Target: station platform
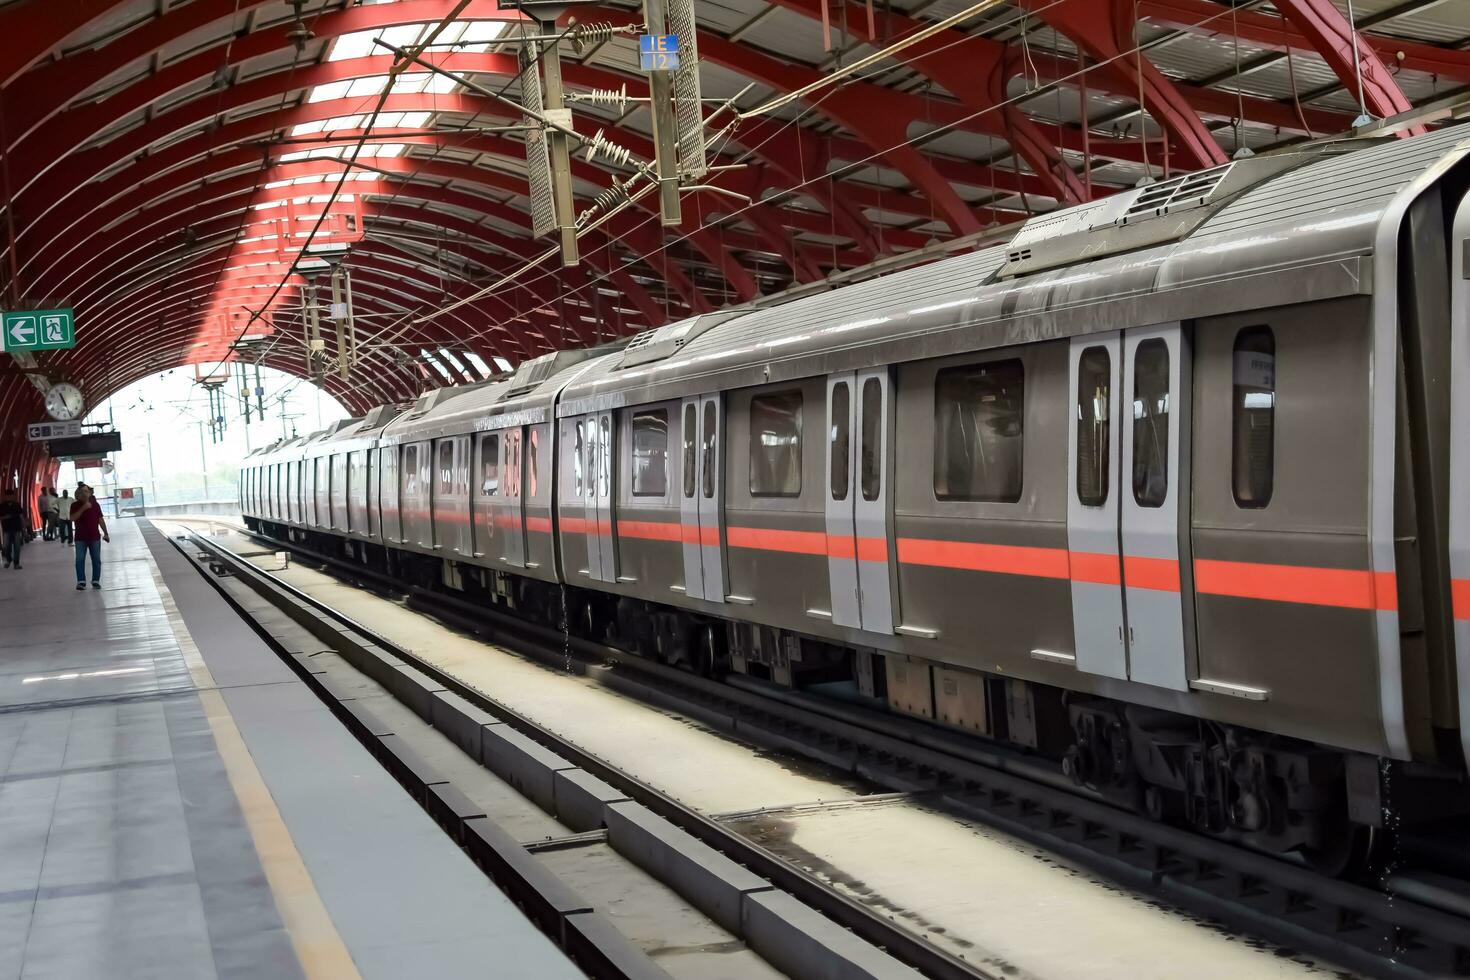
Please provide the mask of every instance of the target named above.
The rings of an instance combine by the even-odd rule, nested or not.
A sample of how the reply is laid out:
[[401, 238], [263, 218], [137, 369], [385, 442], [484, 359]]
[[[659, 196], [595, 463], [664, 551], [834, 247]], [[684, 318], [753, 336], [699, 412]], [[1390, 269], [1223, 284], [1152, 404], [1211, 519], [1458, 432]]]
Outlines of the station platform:
[[160, 533], [145, 521], [111, 520], [112, 543], [104, 546], [103, 589], [76, 592], [71, 547], [37, 540], [24, 548], [22, 570], [0, 569], [0, 977], [374, 978], [487, 976], [558, 978], [582, 975], [454, 844]]

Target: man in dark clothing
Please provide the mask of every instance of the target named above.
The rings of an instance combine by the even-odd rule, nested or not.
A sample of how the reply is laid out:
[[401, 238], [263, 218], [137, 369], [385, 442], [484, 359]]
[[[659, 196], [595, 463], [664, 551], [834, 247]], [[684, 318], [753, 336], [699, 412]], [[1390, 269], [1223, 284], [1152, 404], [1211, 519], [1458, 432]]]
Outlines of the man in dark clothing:
[[0, 553], [4, 553], [4, 567], [18, 569], [22, 568], [20, 558], [21, 550], [29, 524], [28, 516], [22, 506], [14, 489], [7, 489], [0, 501]]

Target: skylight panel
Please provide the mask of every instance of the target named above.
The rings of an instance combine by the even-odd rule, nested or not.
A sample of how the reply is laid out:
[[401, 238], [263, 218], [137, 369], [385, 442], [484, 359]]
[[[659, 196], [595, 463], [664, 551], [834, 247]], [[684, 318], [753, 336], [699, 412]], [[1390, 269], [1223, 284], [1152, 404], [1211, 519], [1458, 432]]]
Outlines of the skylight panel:
[[489, 378], [493, 373], [480, 356], [472, 351], [466, 351], [461, 355], [482, 378]]
[[380, 94], [386, 81], [387, 75], [377, 75], [351, 80], [345, 93], [348, 98], [370, 96]]
[[342, 98], [346, 94], [351, 83], [347, 81], [340, 81], [321, 84], [313, 88], [308, 97], [308, 102], [313, 103], [338, 99]]

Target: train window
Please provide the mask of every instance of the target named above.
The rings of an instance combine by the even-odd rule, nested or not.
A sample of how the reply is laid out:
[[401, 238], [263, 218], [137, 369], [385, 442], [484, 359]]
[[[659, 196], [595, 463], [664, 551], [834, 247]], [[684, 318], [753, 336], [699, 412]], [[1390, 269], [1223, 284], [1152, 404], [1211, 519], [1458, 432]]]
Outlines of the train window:
[[695, 432], [696, 426], [696, 408], [692, 403], [685, 406], [682, 429], [683, 451], [683, 493], [685, 498], [692, 498], [695, 494], [696, 474]]
[[705, 402], [703, 407], [702, 454], [702, 496], [707, 499], [713, 498], [714, 494], [717, 411], [713, 402]]
[[448, 495], [454, 493], [453, 482], [453, 443], [450, 439], [439, 443], [438, 454], [438, 467], [439, 471], [438, 494]]
[[1165, 340], [1155, 338], [1141, 342], [1134, 354], [1133, 432], [1132, 461], [1133, 494], [1138, 506], [1152, 508], [1161, 507], [1167, 498], [1169, 451], [1169, 353]]
[[611, 416], [605, 413], [600, 420], [601, 432], [599, 454], [599, 496], [605, 498], [610, 495], [610, 474], [612, 462], [612, 453]]
[[750, 492], [752, 496], [769, 496], [792, 497], [799, 496], [801, 489], [801, 423], [802, 395], [798, 390], [752, 397], [750, 404]]
[[480, 437], [480, 492], [483, 497], [490, 497], [497, 495], [499, 478], [499, 434], [487, 434]]
[[1275, 343], [1273, 331], [1265, 325], [1241, 330], [1236, 337], [1233, 360], [1232, 453], [1232, 486], [1234, 499], [1239, 507], [1256, 509], [1266, 507], [1271, 499], [1274, 482]]
[[513, 429], [505, 434], [505, 496], [510, 497], [518, 497], [520, 484], [520, 433], [518, 429]]
[[1101, 506], [1108, 500], [1111, 406], [1111, 370], [1110, 355], [1106, 347], [1096, 346], [1084, 350], [1078, 360], [1076, 492], [1079, 502], [1086, 506]]
[[995, 502], [1017, 502], [1021, 495], [1023, 463], [1024, 367], [1019, 358], [954, 367], [937, 372], [935, 383], [934, 491], [938, 499]]
[[639, 411], [635, 413], [632, 420], [632, 492], [634, 496], [663, 497], [667, 491], [667, 469], [668, 415], [665, 409]]
[[403, 492], [405, 496], [418, 495], [418, 446], [414, 444], [406, 447], [404, 451], [404, 465], [403, 469], [404, 481], [404, 487]]
[[538, 479], [539, 441], [539, 429], [534, 427], [529, 430], [528, 472], [527, 495], [533, 499], [537, 497]]
[[573, 459], [575, 495], [579, 498], [584, 495], [584, 478], [583, 471], [585, 447], [584, 442], [584, 421], [577, 421], [575, 429], [575, 439]]
[[831, 409], [832, 422], [829, 436], [831, 465], [830, 482], [831, 498], [836, 501], [847, 500], [850, 478], [850, 390], [847, 382], [838, 382], [833, 385]]
[[882, 399], [882, 385], [878, 378], [868, 378], [863, 385], [861, 408], [861, 490], [864, 501], [875, 501], [878, 497], [881, 479]]

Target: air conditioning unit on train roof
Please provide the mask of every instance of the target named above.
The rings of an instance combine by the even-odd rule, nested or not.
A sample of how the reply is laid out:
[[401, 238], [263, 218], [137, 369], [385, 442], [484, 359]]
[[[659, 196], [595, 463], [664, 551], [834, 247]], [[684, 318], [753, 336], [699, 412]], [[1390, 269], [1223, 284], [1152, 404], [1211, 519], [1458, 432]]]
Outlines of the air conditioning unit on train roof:
[[626, 346], [617, 367], [622, 369], [665, 359], [675, 354], [685, 345], [715, 327], [750, 312], [750, 308], [733, 308], [710, 313], [700, 314], [688, 319], [666, 324], [640, 332]]
[[1305, 151], [1247, 157], [1207, 170], [1187, 174], [1123, 191], [1107, 198], [1029, 219], [1006, 247], [1006, 259], [995, 278], [1009, 278], [1184, 239], [1227, 202], [1264, 181], [1340, 150], [1327, 146]]
[[365, 430], [381, 428], [394, 418], [401, 414], [402, 410], [398, 405], [386, 404], [377, 406], [368, 412], [362, 419], [362, 428]]
[[606, 348], [577, 348], [550, 352], [522, 362], [516, 369], [511, 379], [511, 388], [505, 397], [516, 397], [532, 389], [554, 375], [565, 369], [595, 356], [606, 353]]

